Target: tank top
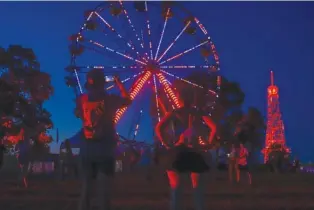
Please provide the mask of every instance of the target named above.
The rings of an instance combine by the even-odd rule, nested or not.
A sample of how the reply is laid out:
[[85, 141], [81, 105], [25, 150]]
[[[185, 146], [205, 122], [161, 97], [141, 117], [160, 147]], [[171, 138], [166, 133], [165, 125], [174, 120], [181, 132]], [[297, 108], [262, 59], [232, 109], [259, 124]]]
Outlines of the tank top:
[[174, 111], [175, 116], [176, 114], [177, 122], [174, 129], [175, 129], [175, 137], [177, 141], [175, 143], [181, 140], [180, 139], [180, 138], [184, 138], [183, 144], [189, 146], [195, 146], [199, 144], [198, 137], [197, 126], [196, 128], [197, 121], [201, 121], [203, 116], [201, 112], [198, 110], [194, 108], [182, 108]]

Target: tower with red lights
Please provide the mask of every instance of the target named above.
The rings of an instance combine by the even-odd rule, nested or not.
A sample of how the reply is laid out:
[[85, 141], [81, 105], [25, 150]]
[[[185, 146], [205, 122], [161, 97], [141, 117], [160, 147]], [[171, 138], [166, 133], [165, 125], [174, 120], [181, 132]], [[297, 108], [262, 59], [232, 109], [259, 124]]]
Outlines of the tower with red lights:
[[268, 159], [270, 152], [277, 150], [281, 150], [286, 152], [290, 152], [289, 148], [287, 148], [285, 138], [284, 129], [284, 125], [281, 116], [279, 100], [279, 89], [274, 83], [274, 74], [272, 70], [270, 73], [270, 77], [271, 83], [267, 90], [267, 98], [268, 102], [267, 109], [267, 125], [266, 136], [265, 147], [263, 150], [264, 158], [264, 162], [266, 163]]

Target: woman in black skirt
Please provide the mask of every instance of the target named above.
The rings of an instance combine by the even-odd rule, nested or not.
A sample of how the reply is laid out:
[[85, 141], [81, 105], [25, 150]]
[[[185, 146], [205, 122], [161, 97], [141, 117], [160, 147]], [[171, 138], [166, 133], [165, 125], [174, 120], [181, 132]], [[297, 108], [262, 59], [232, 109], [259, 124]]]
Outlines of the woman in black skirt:
[[[181, 181], [180, 178], [182, 174], [189, 173], [191, 178], [194, 196], [194, 199], [196, 210], [203, 210], [204, 208], [203, 192], [205, 183], [204, 183], [204, 173], [209, 170], [209, 168], [202, 153], [202, 149], [199, 143], [199, 134], [197, 125], [203, 121], [207, 124], [211, 131], [209, 135], [208, 140], [205, 144], [207, 145], [211, 144], [216, 132], [216, 127], [213, 121], [207, 116], [191, 106], [188, 106], [186, 102], [184, 107], [167, 114], [158, 124], [156, 127], [156, 135], [163, 145], [168, 151], [168, 162], [166, 170], [168, 177], [171, 190], [171, 199], [170, 210], [181, 210], [180, 201], [181, 203], [180, 195], [182, 191]], [[171, 122], [176, 122], [175, 130], [177, 134], [176, 136], [178, 141], [174, 143], [167, 142], [165, 137], [167, 128]]]

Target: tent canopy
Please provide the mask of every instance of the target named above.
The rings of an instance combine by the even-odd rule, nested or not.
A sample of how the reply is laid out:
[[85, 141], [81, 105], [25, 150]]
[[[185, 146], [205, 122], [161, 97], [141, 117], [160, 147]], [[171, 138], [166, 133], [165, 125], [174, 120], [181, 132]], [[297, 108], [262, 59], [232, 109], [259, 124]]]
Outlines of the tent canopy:
[[[83, 134], [83, 130], [81, 128], [77, 133], [70, 138], [68, 139], [71, 145], [71, 148], [80, 148], [80, 143], [81, 145], [82, 138], [81, 138]], [[63, 143], [60, 147], [60, 149], [64, 149], [64, 145]]]

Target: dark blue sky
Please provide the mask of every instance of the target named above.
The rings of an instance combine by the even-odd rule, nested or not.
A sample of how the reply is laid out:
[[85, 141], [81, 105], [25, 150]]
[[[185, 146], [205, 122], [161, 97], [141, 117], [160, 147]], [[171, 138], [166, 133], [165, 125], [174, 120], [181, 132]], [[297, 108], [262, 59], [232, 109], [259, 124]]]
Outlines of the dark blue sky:
[[[244, 107], [255, 106], [266, 115], [266, 89], [269, 84], [269, 69], [273, 68], [275, 75], [275, 83], [279, 86], [280, 94], [281, 109], [285, 125], [287, 144], [291, 147], [293, 152], [305, 160], [314, 159], [314, 135], [312, 131], [314, 115], [313, 113], [314, 101], [313, 93], [314, 63], [314, 2], [184, 2], [185, 6], [204, 24], [213, 40], [220, 56], [222, 74], [229, 79], [240, 83], [246, 95]], [[64, 83], [64, 67], [69, 65], [70, 59], [68, 49], [68, 36], [78, 31], [82, 24], [84, 11], [96, 6], [98, 2], [34, 2], [30, 3], [24, 2], [0, 2], [0, 46], [6, 47], [10, 44], [19, 44], [33, 49], [37, 56], [43, 71], [49, 72], [52, 76], [52, 82], [55, 89], [55, 95], [45, 105], [52, 113], [55, 126], [59, 128], [61, 139], [69, 137], [77, 131], [81, 124], [73, 115], [73, 90], [66, 87]], [[151, 136], [151, 129], [147, 125], [146, 132], [141, 138], [149, 138], [148, 132]]]

